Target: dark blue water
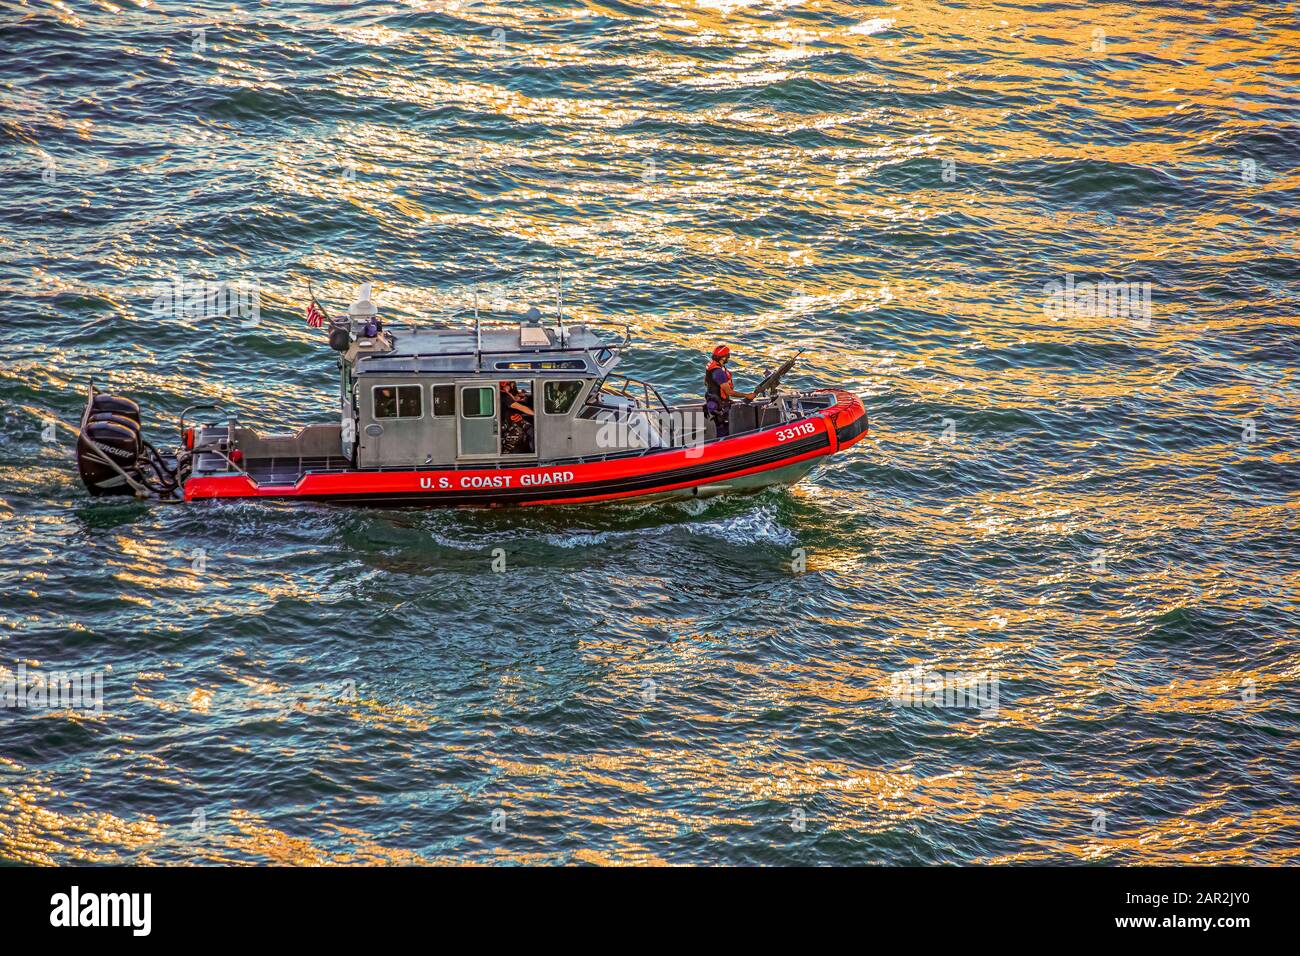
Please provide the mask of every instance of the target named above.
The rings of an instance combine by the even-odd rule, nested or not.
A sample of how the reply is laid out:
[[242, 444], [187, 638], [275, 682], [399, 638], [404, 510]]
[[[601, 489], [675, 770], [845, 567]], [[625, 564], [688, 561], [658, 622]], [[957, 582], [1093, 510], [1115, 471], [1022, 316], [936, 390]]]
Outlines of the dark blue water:
[[[1297, 257], [1296, 17], [1283, 4], [698, 2], [30, 2], [0, 12], [0, 667], [0, 679], [74, 669], [100, 675], [101, 710], [31, 705], [0, 710], [0, 857], [26, 862], [583, 863], [1296, 862], [1299, 677]], [[337, 374], [321, 333], [301, 321], [308, 285], [335, 311], [367, 280], [389, 318], [427, 321], [480, 297], [502, 309], [549, 305], [558, 269], [570, 318], [628, 321], [639, 343], [625, 368], [675, 397], [695, 394], [706, 351], [728, 341], [744, 388], [771, 356], [807, 348], [795, 384], [851, 387], [868, 403], [872, 435], [791, 490], [697, 504], [487, 512], [390, 511], [244, 503], [173, 506], [90, 500], [78, 481], [67, 435], [48, 422], [77, 420], [89, 376], [142, 402], [154, 440], [172, 443], [176, 416], [191, 401], [222, 401], [263, 430], [331, 419]], [[158, 287], [176, 277], [257, 284], [261, 323], [155, 312]], [[894, 675], [917, 669], [955, 683], [980, 674], [997, 678], [996, 708], [906, 706]], [[1125, 284], [1122, 297], [1079, 294], [1098, 280]]]

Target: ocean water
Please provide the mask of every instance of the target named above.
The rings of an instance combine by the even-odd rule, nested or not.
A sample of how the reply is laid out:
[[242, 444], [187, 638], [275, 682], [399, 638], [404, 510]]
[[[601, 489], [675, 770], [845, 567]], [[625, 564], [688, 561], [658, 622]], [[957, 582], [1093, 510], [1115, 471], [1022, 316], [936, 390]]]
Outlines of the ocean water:
[[[1294, 863], [1299, 856], [1299, 436], [1296, 4], [776, 0], [249, 2], [27, 0], [0, 10], [0, 681], [64, 671], [95, 675], [99, 707], [0, 709], [0, 858], [16, 862], [641, 864]], [[60, 421], [76, 421], [89, 379], [141, 401], [154, 442], [174, 443], [176, 416], [192, 401], [223, 402], [263, 429], [330, 420], [336, 385], [333, 355], [301, 318], [309, 284], [332, 312], [368, 280], [386, 316], [423, 322], [479, 301], [501, 308], [549, 307], [559, 273], [569, 317], [629, 322], [637, 344], [623, 368], [673, 397], [695, 395], [706, 351], [728, 341], [742, 388], [775, 356], [806, 348], [794, 384], [852, 388], [871, 413], [871, 435], [790, 490], [693, 504], [506, 511], [401, 511], [267, 503], [146, 504], [88, 498]], [[261, 298], [258, 322], [156, 308], [162, 287], [177, 280], [237, 283]], [[981, 687], [976, 700], [930, 690]]]

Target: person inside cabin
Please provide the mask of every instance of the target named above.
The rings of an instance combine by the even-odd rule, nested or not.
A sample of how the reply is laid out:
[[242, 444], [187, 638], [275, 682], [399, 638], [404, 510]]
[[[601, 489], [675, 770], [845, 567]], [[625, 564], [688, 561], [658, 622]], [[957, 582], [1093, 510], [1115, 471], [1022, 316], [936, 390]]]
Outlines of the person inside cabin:
[[536, 421], [533, 397], [530, 388], [515, 383], [515, 394], [517, 403], [523, 408], [523, 440], [520, 451], [524, 453], [535, 453], [535, 425]]
[[728, 346], [720, 345], [713, 350], [712, 359], [706, 368], [705, 379], [706, 392], [705, 401], [705, 414], [715, 423], [717, 437], [721, 438], [729, 436], [729, 426], [730, 408], [735, 397], [754, 399], [754, 393], [742, 393], [735, 390], [731, 373], [726, 367], [730, 353]]
[[534, 452], [534, 413], [530, 396], [518, 387], [514, 381], [499, 382], [502, 426], [502, 442], [501, 449], [503, 454], [528, 454]]

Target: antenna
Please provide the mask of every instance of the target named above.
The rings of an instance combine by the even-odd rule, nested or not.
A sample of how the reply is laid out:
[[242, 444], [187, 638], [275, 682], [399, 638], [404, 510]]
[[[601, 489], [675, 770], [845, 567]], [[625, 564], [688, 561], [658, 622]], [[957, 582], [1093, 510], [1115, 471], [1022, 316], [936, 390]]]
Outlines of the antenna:
[[475, 342], [476, 340], [476, 349], [475, 353], [476, 363], [476, 371], [481, 371], [481, 329], [478, 302], [478, 290], [475, 286], [474, 291]]
[[560, 344], [567, 347], [567, 333], [564, 322], [563, 309], [563, 281], [562, 276], [557, 263], [556, 272], [556, 301], [557, 315], [560, 337]]

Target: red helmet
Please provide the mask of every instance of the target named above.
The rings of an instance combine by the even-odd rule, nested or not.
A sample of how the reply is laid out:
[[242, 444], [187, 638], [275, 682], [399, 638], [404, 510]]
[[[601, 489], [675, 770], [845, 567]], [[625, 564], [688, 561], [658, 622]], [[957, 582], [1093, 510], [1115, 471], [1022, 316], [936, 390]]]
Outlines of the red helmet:
[[728, 346], [724, 345], [720, 345], [713, 350], [712, 357], [715, 360], [720, 360], [729, 356], [730, 350]]

